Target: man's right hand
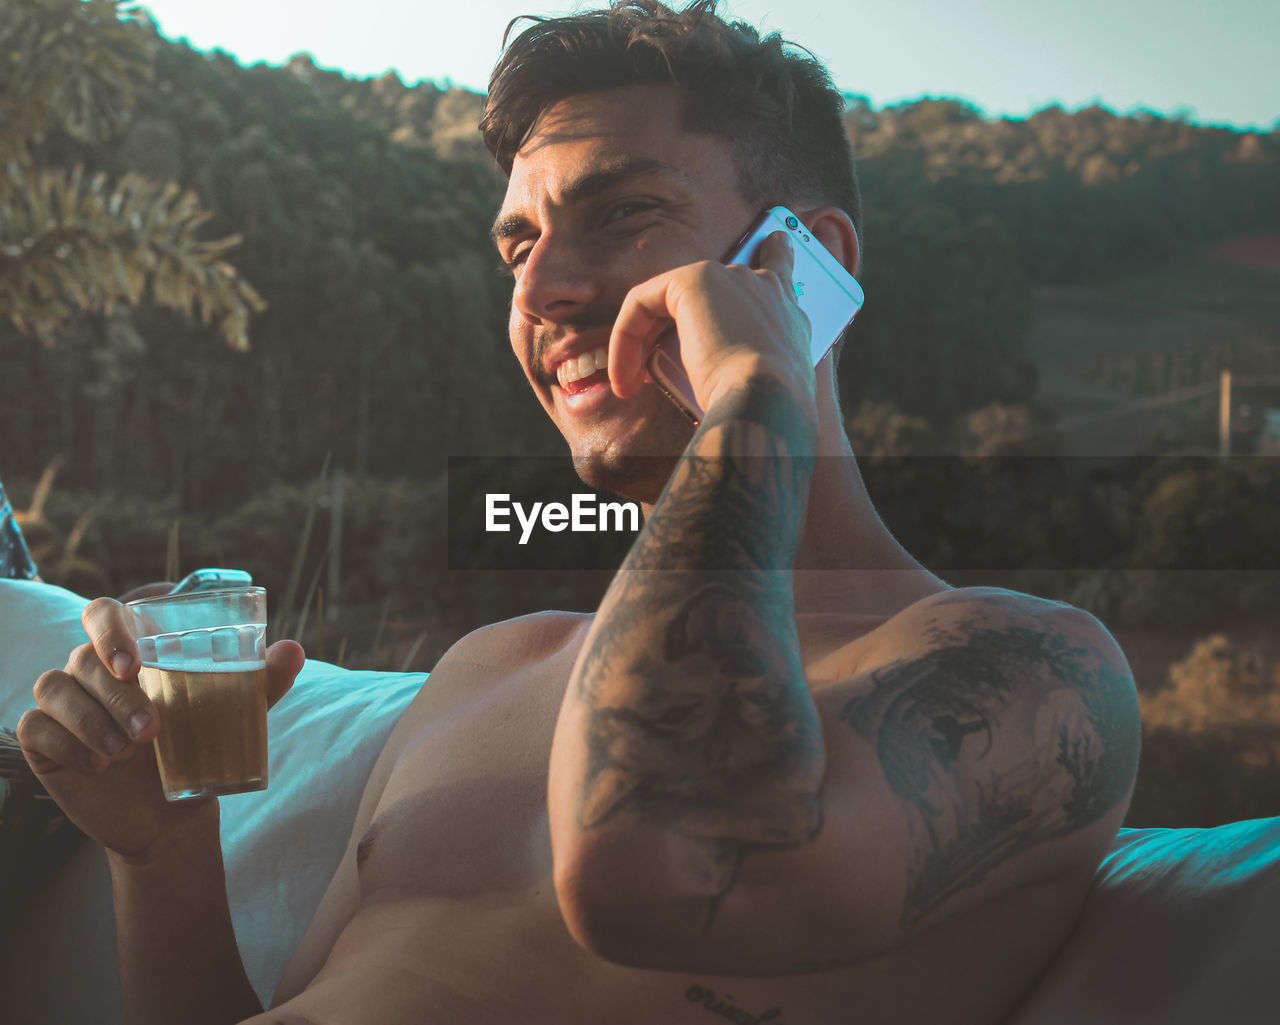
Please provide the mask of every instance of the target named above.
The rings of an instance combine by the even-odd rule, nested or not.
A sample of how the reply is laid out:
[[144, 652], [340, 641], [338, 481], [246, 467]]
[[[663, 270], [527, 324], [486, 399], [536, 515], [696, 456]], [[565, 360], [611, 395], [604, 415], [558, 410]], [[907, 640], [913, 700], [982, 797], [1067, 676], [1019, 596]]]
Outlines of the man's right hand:
[[[217, 803], [211, 799], [166, 802], [162, 791], [152, 743], [159, 728], [156, 709], [137, 682], [139, 660], [136, 645], [127, 628], [122, 605], [111, 598], [100, 598], [86, 606], [81, 620], [91, 641], [72, 650], [64, 669], [45, 672], [33, 686], [37, 708], [25, 713], [16, 729], [25, 756], [41, 782], [73, 823], [109, 850], [130, 859], [144, 857], [160, 837], [186, 826], [217, 821]], [[267, 651], [267, 702], [269, 708], [289, 690], [305, 659], [301, 647], [292, 641], [280, 641]]]

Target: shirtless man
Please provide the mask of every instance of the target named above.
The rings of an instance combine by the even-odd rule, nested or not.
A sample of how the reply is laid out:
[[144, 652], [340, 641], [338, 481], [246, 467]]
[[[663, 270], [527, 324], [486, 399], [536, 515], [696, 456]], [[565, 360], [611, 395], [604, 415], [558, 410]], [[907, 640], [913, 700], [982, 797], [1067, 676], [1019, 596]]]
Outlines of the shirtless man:
[[[643, 502], [647, 521], [596, 614], [543, 613], [483, 628], [453, 646], [396, 728], [369, 780], [345, 856], [267, 1011], [261, 1010], [242, 969], [224, 895], [216, 801], [164, 804], [149, 747], [155, 714], [133, 680], [138, 663], [114, 602], [97, 600], [84, 613], [91, 642], [42, 679], [19, 734], [35, 770], [75, 821], [109, 850], [127, 1015], [131, 1023], [341, 1025], [764, 1023], [771, 1025], [987, 1025], [1007, 1019], [1061, 945], [1126, 810], [1136, 769], [1139, 723], [1133, 680], [1115, 643], [1091, 616], [1056, 603], [1000, 590], [949, 588], [902, 551], [872, 509], [842, 427], [830, 358], [814, 372], [805, 355], [807, 326], [792, 297], [788, 241], [772, 236], [752, 269], [717, 262], [762, 207], [786, 203], [852, 272], [859, 267], [856, 184], [839, 120], [840, 99], [817, 64], [698, 11], [679, 16], [647, 2], [534, 26], [514, 41], [495, 73], [483, 128], [510, 181], [493, 237], [514, 278], [509, 340], [537, 396], [566, 438], [581, 476]], [[643, 378], [647, 348], [674, 324], [704, 419], [696, 430]], [[270, 650], [271, 701], [285, 693], [303, 660], [297, 644], [282, 641]], [[608, 370], [574, 381], [564, 367], [591, 352]], [[777, 99], [795, 87], [794, 125]]]

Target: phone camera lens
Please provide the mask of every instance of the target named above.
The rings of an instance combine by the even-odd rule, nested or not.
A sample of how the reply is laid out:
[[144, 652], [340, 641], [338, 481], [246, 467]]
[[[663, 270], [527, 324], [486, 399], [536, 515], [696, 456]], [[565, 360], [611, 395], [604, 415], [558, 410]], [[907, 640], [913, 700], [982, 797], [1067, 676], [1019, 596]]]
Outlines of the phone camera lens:
[[798, 220], [793, 216], [787, 217], [785, 222], [787, 227], [794, 230], [798, 227]]

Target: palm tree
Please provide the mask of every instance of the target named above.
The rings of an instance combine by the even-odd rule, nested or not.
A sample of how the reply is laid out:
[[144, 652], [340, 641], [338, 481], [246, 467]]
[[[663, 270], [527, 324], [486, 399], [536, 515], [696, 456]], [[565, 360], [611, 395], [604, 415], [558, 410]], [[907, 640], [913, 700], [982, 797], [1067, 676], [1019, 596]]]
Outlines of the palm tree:
[[153, 302], [215, 325], [230, 346], [247, 349], [249, 315], [266, 307], [264, 301], [224, 258], [240, 237], [201, 241], [197, 231], [210, 217], [194, 191], [129, 173], [112, 182], [103, 174], [87, 174], [80, 168], [40, 167], [38, 146], [59, 133], [83, 144], [102, 141], [118, 130], [134, 100], [134, 81], [148, 78], [154, 31], [119, 0], [5, 0], [0, 7], [0, 309], [20, 330], [50, 345], [69, 320], [83, 312], [109, 313], [118, 305], [137, 305], [148, 295]]

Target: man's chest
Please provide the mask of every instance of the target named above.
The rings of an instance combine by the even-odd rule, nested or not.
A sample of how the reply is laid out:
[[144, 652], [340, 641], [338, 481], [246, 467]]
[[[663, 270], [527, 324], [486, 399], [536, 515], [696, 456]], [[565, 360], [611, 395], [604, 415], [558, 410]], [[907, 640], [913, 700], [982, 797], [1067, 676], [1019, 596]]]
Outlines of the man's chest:
[[[549, 886], [552, 868], [547, 807], [548, 769], [558, 713], [580, 646], [571, 643], [553, 657], [497, 674], [477, 669], [473, 679], [451, 679], [446, 692], [407, 711], [404, 738], [386, 786], [357, 848], [357, 866], [361, 898], [385, 888], [453, 899], [514, 891], [534, 892]], [[843, 674], [849, 658], [825, 643], [804, 644], [807, 669], [814, 669], [814, 686], [821, 692]]]
[[546, 793], [548, 760], [560, 701], [570, 665], [542, 665], [499, 686], [479, 684], [473, 693], [460, 692], [450, 704], [425, 710], [409, 726], [405, 742], [369, 826], [357, 848], [357, 868], [362, 896], [385, 887], [456, 900], [499, 892], [535, 890], [550, 884], [551, 862]]
[[[953, 972], [946, 964], [958, 948], [974, 946], [974, 929], [958, 922], [929, 941], [838, 972], [774, 979], [722, 978], [651, 972], [611, 965], [580, 950], [567, 933], [554, 898], [547, 812], [547, 773], [556, 720], [577, 649], [567, 647], [561, 655], [502, 676], [477, 670], [474, 679], [450, 677], [444, 690], [406, 712], [389, 777], [358, 844], [354, 865], [347, 861], [334, 893], [335, 915], [319, 929], [297, 979], [316, 979], [326, 1002], [343, 980], [381, 971], [375, 990], [410, 987], [391, 1002], [413, 1009], [406, 1021], [434, 1021], [426, 1009], [440, 1007], [443, 994], [462, 1003], [448, 1018], [475, 1022], [616, 1021], [621, 1025], [662, 1020], [690, 1025], [724, 1019], [821, 1024], [845, 1020], [852, 1004], [868, 1022], [991, 1021], [995, 979], [970, 962]], [[805, 659], [824, 715], [836, 707], [825, 692], [846, 676], [846, 657]], [[948, 987], [922, 992], [907, 983], [922, 975]], [[364, 986], [358, 999], [366, 1013], [375, 994]], [[981, 965], [1000, 963], [982, 943]], [[956, 1016], [956, 999], [973, 1011]]]

